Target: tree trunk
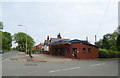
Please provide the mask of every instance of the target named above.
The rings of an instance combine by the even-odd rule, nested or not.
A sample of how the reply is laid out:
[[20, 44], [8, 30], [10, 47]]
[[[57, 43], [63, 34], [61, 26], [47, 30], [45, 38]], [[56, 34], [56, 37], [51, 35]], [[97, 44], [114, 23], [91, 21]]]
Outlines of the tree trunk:
[[29, 55], [32, 60], [33, 57], [33, 55], [32, 57], [31, 52], [29, 52]]

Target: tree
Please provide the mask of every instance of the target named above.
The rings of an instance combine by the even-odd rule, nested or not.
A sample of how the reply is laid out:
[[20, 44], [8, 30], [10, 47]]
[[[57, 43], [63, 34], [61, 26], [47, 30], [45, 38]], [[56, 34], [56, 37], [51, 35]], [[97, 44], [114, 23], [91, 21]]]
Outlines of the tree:
[[96, 45], [103, 49], [109, 49], [115, 51], [117, 50], [116, 44], [117, 38], [119, 34], [117, 30], [112, 33], [105, 34], [103, 37], [103, 39], [100, 39], [97, 43], [96, 41]]
[[117, 31], [120, 35], [120, 24], [117, 29]]
[[117, 50], [120, 51], [120, 33], [119, 36], [118, 35], [116, 43], [117, 47]]
[[103, 48], [102, 44], [103, 46], [102, 41], [102, 39], [99, 40], [99, 41], [94, 44], [101, 48]]
[[8, 32], [2, 32], [2, 49], [3, 51], [8, 50], [10, 50], [12, 46], [12, 37], [10, 33]]
[[120, 52], [120, 24], [117, 29], [117, 31], [119, 34], [117, 38], [116, 44], [118, 52], [119, 50]]
[[109, 49], [110, 47], [109, 39], [108, 39], [110, 36], [110, 34], [107, 34], [103, 36], [102, 45], [103, 48], [105, 49]]
[[30, 52], [33, 47], [35, 42], [34, 42], [33, 38], [25, 33], [21, 32], [14, 34], [13, 38], [16, 44], [17, 42], [18, 46], [16, 48], [20, 51], [25, 52], [26, 50], [26, 35], [27, 37], [27, 54], [29, 54], [32, 59], [31, 53], [32, 52]]

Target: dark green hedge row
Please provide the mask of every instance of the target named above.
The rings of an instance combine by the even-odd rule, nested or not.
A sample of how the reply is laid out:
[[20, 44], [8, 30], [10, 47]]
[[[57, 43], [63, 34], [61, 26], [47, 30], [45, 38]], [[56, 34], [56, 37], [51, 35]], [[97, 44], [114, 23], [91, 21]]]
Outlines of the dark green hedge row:
[[99, 49], [99, 57], [102, 58], [111, 58], [120, 57], [120, 52], [116, 51], [109, 50], [103, 49]]
[[34, 49], [35, 50], [31, 50], [31, 52], [46, 52], [46, 50]]

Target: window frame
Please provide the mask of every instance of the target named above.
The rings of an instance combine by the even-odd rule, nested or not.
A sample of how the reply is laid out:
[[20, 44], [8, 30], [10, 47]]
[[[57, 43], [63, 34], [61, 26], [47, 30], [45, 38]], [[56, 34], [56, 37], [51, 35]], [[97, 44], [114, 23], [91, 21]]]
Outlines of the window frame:
[[85, 53], [86, 52], [86, 48], [82, 48], [82, 52]]
[[91, 48], [88, 48], [88, 52], [91, 53]]

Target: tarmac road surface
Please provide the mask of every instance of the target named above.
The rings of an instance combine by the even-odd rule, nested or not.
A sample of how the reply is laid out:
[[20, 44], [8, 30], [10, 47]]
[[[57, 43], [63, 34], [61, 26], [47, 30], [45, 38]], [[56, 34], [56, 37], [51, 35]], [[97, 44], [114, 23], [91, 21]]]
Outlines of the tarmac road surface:
[[3, 67], [2, 75], [5, 76], [118, 76], [118, 59], [102, 59], [86, 60], [77, 60], [62, 62], [64, 61], [54, 62], [26, 62], [14, 60], [7, 59], [2, 61], [2, 69]]

